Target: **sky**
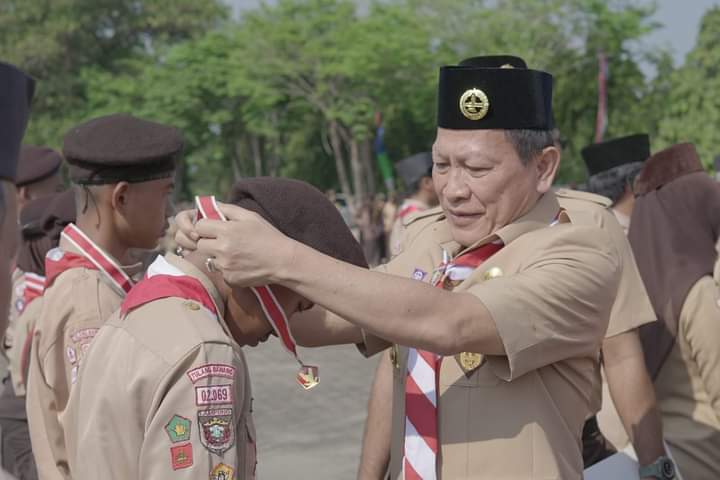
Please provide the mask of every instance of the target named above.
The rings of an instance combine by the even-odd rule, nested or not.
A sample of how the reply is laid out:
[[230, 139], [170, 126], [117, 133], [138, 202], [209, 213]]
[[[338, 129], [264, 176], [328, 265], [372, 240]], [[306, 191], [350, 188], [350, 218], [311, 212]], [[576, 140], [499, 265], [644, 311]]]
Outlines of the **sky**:
[[[656, 0], [658, 8], [654, 18], [664, 26], [646, 38], [645, 42], [670, 48], [673, 53], [676, 65], [682, 64], [686, 54], [693, 46], [695, 42], [701, 17], [706, 10], [715, 5], [720, 5], [720, 0]], [[261, 0], [224, 0], [232, 5], [236, 13], [240, 12], [245, 9], [253, 8], [259, 4]]]

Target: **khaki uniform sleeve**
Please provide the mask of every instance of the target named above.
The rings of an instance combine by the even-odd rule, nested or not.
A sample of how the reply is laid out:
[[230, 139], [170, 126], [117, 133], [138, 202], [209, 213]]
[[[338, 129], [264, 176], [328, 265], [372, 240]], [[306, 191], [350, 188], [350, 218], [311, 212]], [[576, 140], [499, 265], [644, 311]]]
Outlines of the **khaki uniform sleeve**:
[[556, 362], [575, 357], [591, 356], [597, 352], [606, 330], [610, 308], [616, 293], [620, 271], [618, 255], [602, 231], [594, 228], [586, 228], [557, 226], [546, 245], [537, 245], [538, 254], [517, 274], [496, 278], [473, 286], [468, 291], [480, 299], [491, 314], [504, 345], [507, 356], [488, 356], [488, 362], [497, 376], [508, 382], [528, 372]]
[[30, 356], [29, 358], [32, 340], [32, 333], [35, 325], [35, 321], [42, 309], [42, 299], [38, 298], [28, 305], [17, 319], [12, 329], [13, 343], [8, 352], [9, 366], [11, 378], [16, 395], [21, 396], [25, 396]]
[[147, 418], [143, 443], [139, 458], [139, 478], [156, 480], [212, 478], [225, 479], [253, 479], [255, 470], [255, 436], [248, 402], [249, 393], [244, 362], [229, 344], [205, 343], [175, 366], [163, 381], [155, 393], [154, 406]]
[[691, 291], [687, 298], [681, 314], [681, 326], [686, 340], [690, 348], [692, 358], [697, 364], [701, 379], [716, 415], [720, 416], [720, 348], [718, 348], [718, 340], [720, 336], [720, 308], [718, 302], [720, 302], [720, 292], [713, 279], [708, 276], [698, 281]]

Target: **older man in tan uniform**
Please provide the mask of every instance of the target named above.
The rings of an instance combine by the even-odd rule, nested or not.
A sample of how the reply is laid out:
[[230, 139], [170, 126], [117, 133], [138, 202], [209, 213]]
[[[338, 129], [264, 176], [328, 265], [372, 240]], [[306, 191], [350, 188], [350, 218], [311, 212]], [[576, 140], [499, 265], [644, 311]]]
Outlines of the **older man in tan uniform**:
[[[391, 478], [574, 479], [582, 476], [581, 433], [584, 421], [598, 408], [593, 396], [599, 382], [599, 352], [620, 277], [620, 255], [600, 228], [573, 224], [550, 189], [559, 161], [559, 151], [553, 146], [551, 102], [552, 77], [543, 71], [443, 66], [440, 72], [438, 134], [433, 150], [433, 177], [442, 207], [423, 213], [409, 223], [405, 250], [379, 272], [367, 272], [327, 258], [289, 240], [246, 210], [227, 208], [230, 223], [202, 221], [195, 227], [199, 250], [212, 255], [228, 281], [237, 285], [281, 283], [325, 308], [315, 310], [321, 325], [340, 324], [339, 317], [364, 329], [366, 354], [385, 349], [389, 342], [410, 347], [395, 347], [392, 443], [389, 428], [375, 440], [392, 446]], [[377, 479], [385, 472], [381, 464]]]
[[[148, 270], [147, 278], [138, 284], [124, 301], [121, 309], [100, 331], [86, 357], [64, 418], [74, 479], [187, 479], [208, 478], [212, 480], [251, 479], [255, 476], [256, 459], [250, 379], [241, 345], [254, 345], [267, 338], [273, 328], [264, 308], [248, 288], [230, 288], [205, 254], [185, 253], [185, 259], [170, 254], [155, 260]], [[367, 267], [362, 250], [332, 203], [312, 186], [295, 180], [271, 178], [241, 180], [234, 187], [231, 202], [251, 209], [263, 215], [276, 227], [302, 242], [339, 260]], [[288, 289], [272, 287], [277, 303], [289, 319], [300, 310], [310, 308], [309, 302]]]
[[666, 440], [684, 478], [690, 480], [711, 480], [720, 478], [720, 334], [720, 289], [712, 277], [720, 226], [720, 186], [706, 174], [694, 146], [686, 143], [674, 145], [653, 155], [646, 163], [635, 181], [636, 202], [629, 233], [629, 238], [659, 322], [641, 328], [641, 336], [649, 370], [654, 379]]
[[34, 331], [27, 389], [27, 406], [32, 444], [40, 477], [44, 479], [71, 478], [66, 451], [62, 417], [82, 359], [97, 331], [117, 308], [133, 284], [134, 268], [119, 266], [130, 248], [153, 249], [165, 231], [167, 200], [172, 191], [176, 158], [182, 147], [182, 138], [176, 129], [126, 115], [111, 115], [91, 120], [72, 129], [65, 137], [63, 150], [77, 197], [77, 223], [68, 225], [62, 233], [58, 248], [48, 253], [46, 261], [46, 288], [41, 312]]

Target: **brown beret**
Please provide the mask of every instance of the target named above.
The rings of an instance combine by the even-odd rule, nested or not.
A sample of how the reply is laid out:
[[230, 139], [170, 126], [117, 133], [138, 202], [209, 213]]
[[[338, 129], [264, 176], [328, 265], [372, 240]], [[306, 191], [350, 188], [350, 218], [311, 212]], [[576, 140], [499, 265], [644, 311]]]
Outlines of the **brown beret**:
[[650, 156], [635, 180], [634, 191], [636, 196], [644, 195], [659, 188], [684, 175], [705, 171], [693, 143], [681, 143], [673, 145]]
[[24, 207], [21, 213], [22, 235], [22, 243], [18, 253], [18, 267], [25, 272], [31, 272], [41, 275], [45, 275], [44, 262], [45, 256], [49, 250], [58, 246], [61, 232], [67, 224], [75, 221], [76, 213], [74, 193], [71, 189], [61, 193], [33, 200]]
[[170, 126], [142, 119], [126, 114], [114, 114], [96, 118], [75, 127], [64, 136], [63, 154], [70, 165], [70, 174], [72, 181], [79, 184], [92, 185], [115, 183], [120, 181], [143, 182], [171, 176], [183, 147], [183, 139], [178, 129]]
[[352, 234], [336, 207], [316, 188], [304, 182], [290, 179], [270, 177], [240, 179], [233, 187], [229, 202], [257, 213], [287, 236], [331, 257], [357, 266], [368, 267], [362, 248]]
[[35, 85], [34, 80], [12, 65], [0, 61], [0, 178], [15, 182], [18, 157], [21, 141], [25, 131], [30, 111], [30, 104], [34, 93]]
[[59, 153], [49, 148], [29, 145], [25, 145], [21, 147], [16, 183], [17, 186], [22, 186], [42, 181], [58, 172], [62, 163], [62, 158]]

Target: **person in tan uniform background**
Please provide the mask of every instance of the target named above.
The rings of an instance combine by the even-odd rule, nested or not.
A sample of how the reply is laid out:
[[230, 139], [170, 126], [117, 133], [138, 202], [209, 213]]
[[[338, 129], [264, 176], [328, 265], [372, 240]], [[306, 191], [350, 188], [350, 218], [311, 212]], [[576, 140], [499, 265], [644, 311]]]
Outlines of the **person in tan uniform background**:
[[398, 209], [390, 235], [389, 243], [390, 247], [390, 259], [400, 253], [403, 247], [404, 223], [415, 214], [422, 212], [437, 205], [438, 199], [432, 181], [432, 156], [430, 152], [422, 152], [402, 160], [395, 165], [398, 175], [402, 180], [409, 195], [402, 203]]
[[62, 158], [59, 153], [50, 148], [42, 146], [24, 145], [21, 148], [18, 169], [18, 174], [16, 182], [17, 188], [18, 207], [20, 212], [28, 202], [58, 193], [65, 189], [63, 181], [61, 168], [63, 163]]
[[659, 322], [641, 327], [640, 332], [649, 371], [654, 380], [666, 440], [684, 478], [691, 480], [708, 480], [720, 478], [720, 326], [719, 288], [712, 277], [720, 224], [720, 187], [704, 170], [693, 145], [685, 143], [674, 145], [650, 157], [636, 179], [634, 189], [637, 196], [630, 226], [629, 237], [640, 271]]
[[173, 174], [183, 143], [179, 132], [174, 128], [122, 114], [95, 118], [73, 128], [64, 137], [63, 154], [70, 167], [70, 174], [76, 196], [77, 223], [68, 225], [63, 231], [58, 248], [48, 253], [46, 261], [47, 280], [42, 309], [34, 329], [27, 392], [27, 405], [31, 439], [40, 478], [45, 479], [71, 478], [66, 454], [62, 417], [83, 356], [98, 329], [117, 308], [132, 285], [132, 268], [120, 266], [130, 248], [153, 249], [163, 235], [166, 225], [166, 207], [174, 185]]
[[[208, 257], [200, 252], [188, 252], [183, 259], [171, 254], [158, 258], [148, 270], [147, 279], [139, 283], [126, 298], [120, 312], [115, 314], [99, 332], [84, 361], [65, 416], [66, 434], [74, 479], [187, 479], [208, 478], [212, 480], [251, 479], [255, 477], [256, 455], [249, 374], [241, 346], [254, 345], [268, 337], [272, 330], [261, 305], [248, 288], [230, 288], [218, 271], [208, 271]], [[368, 268], [362, 250], [334, 205], [317, 190], [304, 182], [278, 178], [241, 179], [234, 187], [230, 202], [250, 209], [262, 215], [276, 227], [302, 243], [341, 261]], [[311, 303], [289, 289], [273, 286], [273, 291], [288, 317], [311, 307]]]
[[[582, 471], [581, 434], [583, 423], [594, 411], [593, 390], [599, 381], [599, 352], [620, 276], [620, 256], [602, 229], [572, 224], [550, 189], [560, 156], [552, 142], [551, 75], [534, 70], [452, 67], [440, 69], [438, 130], [433, 152], [433, 178], [441, 207], [418, 215], [408, 226], [406, 249], [379, 272], [368, 272], [323, 256], [288, 239], [251, 212], [227, 205], [223, 209], [230, 222], [201, 221], [192, 229], [186, 229], [186, 213], [178, 217], [180, 243], [212, 255], [227, 281], [234, 285], [283, 284], [322, 307], [308, 311], [323, 328], [341, 331], [348, 322], [364, 329], [364, 352], [371, 355], [392, 343], [414, 347], [395, 347], [393, 363], [382, 361], [395, 388], [392, 403], [389, 395], [374, 400], [389, 407], [373, 426], [373, 443], [390, 456], [390, 470], [393, 480], [411, 468], [421, 471], [420, 476], [406, 478], [556, 479], [579, 478]], [[365, 464], [364, 478], [383, 478], [386, 462], [375, 457]], [[405, 389], [409, 372], [421, 374], [422, 391]], [[416, 373], [419, 356], [436, 359], [444, 357], [440, 363]], [[416, 406], [435, 409], [418, 418]], [[405, 448], [424, 445], [414, 452]]]

